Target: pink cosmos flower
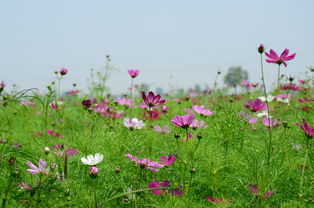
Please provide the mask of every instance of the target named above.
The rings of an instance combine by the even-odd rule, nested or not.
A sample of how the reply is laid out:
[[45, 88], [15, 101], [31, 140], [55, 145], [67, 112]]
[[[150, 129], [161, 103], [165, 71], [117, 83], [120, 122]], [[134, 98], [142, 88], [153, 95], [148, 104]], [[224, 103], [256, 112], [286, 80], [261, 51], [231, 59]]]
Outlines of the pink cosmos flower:
[[131, 77], [134, 78], [137, 76], [139, 76], [137, 75], [141, 72], [137, 69], [128, 69], [128, 72]]
[[136, 162], [134, 163], [138, 165], [142, 168], [145, 169], [149, 169], [153, 171], [154, 172], [159, 172], [160, 170], [156, 168], [162, 168], [166, 165], [160, 164], [159, 163], [155, 161], [151, 161], [151, 160], [146, 158], [140, 159], [130, 154], [126, 154], [124, 155], [130, 159], [130, 160]]
[[169, 154], [168, 157], [164, 156], [160, 157], [160, 158], [161, 164], [162, 162], [165, 166], [169, 166], [175, 162], [176, 158], [173, 154]]
[[78, 90], [73, 90], [71, 91], [66, 93], [67, 96], [70, 96], [78, 94], [80, 91]]
[[193, 114], [189, 114], [182, 116], [176, 115], [171, 122], [175, 125], [182, 128], [186, 129], [190, 127], [190, 126], [194, 120], [195, 115]]
[[63, 160], [67, 155], [67, 159], [68, 157], [69, 159], [75, 155], [81, 154], [77, 151], [77, 150], [73, 148], [68, 148], [70, 149], [66, 149], [63, 153], [62, 156]]
[[262, 120], [263, 125], [267, 127], [275, 127], [279, 126], [279, 121], [271, 119], [271, 118], [268, 119], [267, 117], [263, 117]]
[[37, 104], [35, 102], [29, 101], [21, 101], [21, 105], [30, 106], [34, 106]]
[[208, 109], [206, 109], [204, 105], [198, 106], [199, 105], [195, 105], [192, 107], [195, 112], [201, 115], [206, 116], [211, 115], [214, 113], [212, 112]]
[[[169, 181], [164, 181], [160, 182], [152, 181], [152, 182], [148, 184], [148, 188], [154, 189], [149, 192], [156, 195], [168, 194], [169, 192], [174, 196], [182, 196], [185, 191], [182, 190], [182, 186], [177, 186], [176, 188], [172, 188], [171, 192], [170, 189], [171, 189], [170, 186], [171, 182]], [[168, 189], [157, 189], [159, 188], [170, 188]]]
[[22, 183], [18, 183], [19, 189], [19, 191], [24, 191], [32, 189], [33, 187], [28, 184], [30, 183], [24, 182], [20, 182]]
[[59, 71], [62, 76], [66, 75], [68, 71], [66, 68], [61, 68], [60, 71]]
[[288, 61], [294, 59], [296, 55], [296, 53], [295, 53], [291, 55], [287, 55], [289, 54], [289, 50], [287, 49], [284, 50], [280, 56], [280, 58], [275, 51], [271, 49], [269, 53], [265, 52], [265, 55], [269, 58], [265, 60], [267, 61], [266, 62], [270, 63], [274, 63], [279, 65], [284, 64], [285, 67], [287, 67], [287, 65], [286, 61]]
[[266, 103], [264, 103], [259, 99], [257, 99], [253, 101], [249, 99], [246, 103], [243, 104], [245, 108], [251, 110], [253, 112], [261, 111], [262, 110], [266, 110], [267, 108], [267, 107]]
[[62, 138], [65, 136], [63, 136], [59, 133], [58, 132], [54, 132], [54, 131], [50, 129], [45, 131], [52, 136]]
[[288, 84], [287, 84], [280, 86], [281, 91], [282, 90], [286, 90], [299, 91], [299, 88], [296, 84], [290, 83]]
[[161, 109], [163, 113], [169, 112], [167, 111], [169, 110], [168, 107], [165, 105], [163, 105]]
[[0, 81], [0, 89], [1, 89], [5, 88], [6, 84], [2, 81], [1, 83]]
[[124, 105], [128, 107], [132, 107], [133, 106], [133, 102], [135, 102], [131, 99], [128, 99], [124, 97], [122, 98], [117, 98], [117, 100], [116, 100], [119, 105]]
[[211, 202], [214, 203], [220, 203], [224, 201], [224, 199], [222, 198], [217, 198], [217, 199], [211, 196], [207, 196], [206, 199]]
[[242, 80], [241, 85], [244, 86], [248, 87], [248, 88], [252, 89], [258, 86], [258, 83], [253, 83], [249, 82], [246, 80]]
[[38, 165], [38, 167], [35, 166], [32, 162], [28, 161], [25, 163], [32, 169], [27, 169], [28, 172], [34, 175], [38, 174], [39, 173], [48, 174], [49, 170], [50, 169], [46, 167], [46, 163], [45, 161], [40, 159]]
[[304, 132], [309, 139], [314, 138], [314, 128], [311, 128], [305, 120], [306, 119], [302, 119], [302, 121], [303, 125], [299, 123], [296, 123], [296, 125], [298, 125]]
[[156, 132], [163, 133], [167, 134], [170, 133], [170, 129], [168, 125], [166, 123], [163, 127], [163, 128], [158, 125], [153, 126], [153, 128]]
[[190, 124], [190, 127], [194, 129], [194, 130], [200, 128], [207, 128], [208, 127], [204, 121], [198, 121], [197, 119], [193, 119], [195, 120]]
[[154, 107], [158, 107], [157, 106], [162, 104], [166, 102], [167, 101], [163, 99], [162, 100], [160, 95], [156, 95], [155, 97], [155, 94], [151, 91], [149, 92], [147, 96], [146, 95], [144, 91], [142, 91], [142, 97], [145, 103], [148, 107], [150, 109]]
[[248, 188], [254, 196], [258, 197], [262, 200], [266, 200], [264, 199], [269, 198], [275, 193], [273, 191], [269, 191], [263, 194], [261, 194], [259, 189], [258, 188], [256, 184], [255, 185], [251, 185], [251, 184], [247, 186]]
[[189, 108], [185, 108], [184, 111], [184, 112], [188, 114], [192, 114], [193, 112], [193, 110]]
[[152, 110], [150, 111], [145, 111], [143, 117], [148, 120], [155, 120], [160, 119], [159, 114], [161, 113], [157, 110]]

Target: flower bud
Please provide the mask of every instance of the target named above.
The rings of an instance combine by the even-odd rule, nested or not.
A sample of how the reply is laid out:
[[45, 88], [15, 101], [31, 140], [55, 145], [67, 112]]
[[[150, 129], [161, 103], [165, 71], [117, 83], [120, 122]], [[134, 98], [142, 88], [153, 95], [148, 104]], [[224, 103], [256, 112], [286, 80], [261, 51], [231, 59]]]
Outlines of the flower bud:
[[265, 48], [263, 44], [260, 44], [259, 48], [258, 46], [258, 52], [261, 54], [263, 54], [265, 50]]
[[44, 151], [46, 155], [48, 155], [50, 151], [50, 148], [48, 147], [44, 147]]
[[61, 68], [60, 70], [60, 74], [63, 76], [67, 74], [68, 70], [64, 68]]
[[94, 178], [98, 176], [98, 172], [99, 172], [98, 168], [94, 166], [93, 166], [91, 167], [90, 168], [90, 176]]
[[174, 136], [177, 140], [178, 139], [180, 138], [180, 134], [179, 133], [175, 133]]
[[120, 173], [121, 172], [121, 168], [118, 167], [113, 170], [117, 173]]

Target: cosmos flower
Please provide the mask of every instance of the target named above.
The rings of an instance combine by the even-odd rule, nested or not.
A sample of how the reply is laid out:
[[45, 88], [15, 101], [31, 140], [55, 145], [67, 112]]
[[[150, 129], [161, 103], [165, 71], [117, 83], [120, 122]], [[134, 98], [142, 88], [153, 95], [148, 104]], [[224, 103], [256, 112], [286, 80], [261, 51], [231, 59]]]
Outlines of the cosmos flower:
[[198, 121], [197, 119], [193, 119], [195, 120], [190, 124], [190, 127], [194, 129], [194, 130], [200, 128], [207, 128], [208, 127], [204, 121]]
[[192, 123], [194, 120], [195, 115], [193, 114], [189, 114], [182, 116], [176, 115], [171, 122], [175, 125], [184, 129], [185, 129], [189, 128]]
[[97, 167], [93, 166], [91, 167], [90, 168], [90, 176], [94, 178], [98, 176], [99, 170]]
[[143, 100], [148, 107], [150, 109], [154, 107], [158, 107], [157, 106], [162, 104], [166, 102], [166, 100], [160, 98], [162, 97], [159, 95], [160, 94], [156, 95], [151, 91], [149, 92], [147, 96], [146, 97], [145, 91], [142, 91], [142, 96]]
[[[271, 102], [277, 97], [270, 95], [267, 96], [267, 101], [270, 102]], [[263, 102], [266, 102], [266, 100], [265, 96], [261, 96], [257, 98], [259, 99]]]
[[165, 166], [169, 166], [175, 162], [176, 158], [173, 154], [169, 154], [168, 157], [164, 156], [160, 157], [160, 158], [161, 164], [162, 162]]
[[314, 128], [311, 128], [305, 120], [306, 119], [302, 119], [302, 121], [303, 125], [299, 123], [296, 123], [296, 125], [298, 125], [304, 132], [309, 139], [312, 138], [314, 138]]
[[60, 133], [56, 132], [52, 131], [54, 130], [49, 129], [45, 131], [52, 136], [62, 138], [65, 136], [62, 136]]
[[204, 105], [198, 106], [199, 105], [195, 105], [192, 107], [195, 112], [201, 115], [206, 116], [211, 115], [214, 113], [212, 112], [208, 109], [206, 109]]
[[137, 69], [128, 69], [128, 72], [131, 77], [134, 78], [137, 76], [139, 76], [137, 75], [141, 72]]
[[156, 168], [162, 168], [166, 165], [160, 164], [159, 163], [155, 161], [151, 161], [151, 160], [146, 158], [140, 159], [130, 154], [125, 154], [125, 157], [128, 157], [131, 161], [135, 162], [135, 164], [140, 166], [141, 168], [145, 169], [149, 169], [153, 171], [154, 172], [159, 172], [160, 170]]
[[86, 164], [87, 165], [93, 166], [96, 165], [102, 161], [104, 156], [102, 154], [98, 153], [96, 153], [95, 156], [91, 155], [88, 155], [86, 158], [84, 157], [81, 158], [82, 163]]
[[119, 105], [123, 105], [128, 107], [132, 107], [133, 106], [133, 102], [135, 102], [131, 99], [128, 99], [124, 97], [122, 98], [117, 98], [117, 100], [116, 100]]
[[153, 126], [153, 128], [156, 132], [163, 133], [167, 134], [170, 133], [170, 129], [168, 125], [166, 123], [163, 127], [163, 128], [158, 125]]
[[284, 64], [285, 67], [287, 67], [287, 65], [286, 61], [287, 61], [291, 60], [295, 58], [296, 53], [295, 53], [291, 55], [287, 55], [289, 54], [289, 50], [287, 49], [284, 50], [280, 56], [280, 58], [277, 54], [272, 48], [269, 53], [265, 52], [265, 55], [269, 58], [265, 60], [267, 61], [266, 62], [270, 63], [274, 63], [279, 65]]
[[131, 118], [133, 119], [126, 117], [123, 119], [124, 125], [125, 127], [131, 129], [129, 130], [138, 129], [142, 129], [145, 125], [142, 120], [138, 120], [137, 118]]
[[263, 125], [267, 127], [275, 127], [279, 126], [279, 121], [271, 119], [271, 118], [268, 119], [267, 117], [263, 117], [262, 120]]
[[265, 103], [261, 103], [263, 102], [259, 99], [257, 99], [253, 101], [249, 99], [246, 103], [243, 104], [245, 108], [251, 110], [253, 112], [262, 111], [260, 110], [265, 110], [267, 109], [267, 105]]
[[38, 167], [33, 164], [32, 162], [28, 161], [25, 163], [31, 168], [26, 170], [28, 171], [28, 172], [34, 175], [38, 174], [39, 173], [48, 174], [49, 170], [49, 168], [47, 168], [46, 163], [45, 161], [40, 159], [38, 163]]
[[[177, 186], [176, 188], [172, 188], [170, 187], [171, 183], [170, 181], [164, 181], [160, 182], [152, 181], [152, 182], [148, 184], [148, 188], [154, 189], [149, 192], [156, 195], [160, 195], [167, 194], [170, 192], [173, 196], [182, 196], [185, 191], [182, 190], [182, 186]], [[162, 189], [157, 189], [159, 188], [164, 188]], [[165, 188], [169, 188], [170, 189], [165, 189]]]

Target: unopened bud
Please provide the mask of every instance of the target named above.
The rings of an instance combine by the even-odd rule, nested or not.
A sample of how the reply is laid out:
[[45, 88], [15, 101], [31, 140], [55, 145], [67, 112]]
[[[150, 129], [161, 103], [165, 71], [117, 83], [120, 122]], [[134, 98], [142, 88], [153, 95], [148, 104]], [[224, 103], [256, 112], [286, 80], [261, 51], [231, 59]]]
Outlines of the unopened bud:
[[118, 167], [113, 170], [117, 173], [120, 173], [121, 172], [121, 168]]
[[48, 147], [44, 147], [44, 151], [46, 155], [48, 155], [50, 151], [50, 148]]
[[198, 139], [202, 139], [202, 137], [201, 133], [198, 133], [197, 136]]
[[196, 172], [196, 168], [191, 168], [190, 171], [191, 174], [194, 174]]
[[98, 172], [99, 172], [98, 168], [94, 166], [90, 167], [90, 176], [94, 178], [96, 178], [98, 176]]
[[258, 46], [258, 52], [261, 54], [263, 54], [265, 50], [265, 48], [263, 44], [260, 44], [259, 48]]
[[178, 139], [180, 138], [180, 134], [179, 133], [175, 133], [174, 136], [177, 140]]
[[67, 74], [68, 70], [64, 68], [61, 68], [60, 70], [60, 74], [63, 76]]

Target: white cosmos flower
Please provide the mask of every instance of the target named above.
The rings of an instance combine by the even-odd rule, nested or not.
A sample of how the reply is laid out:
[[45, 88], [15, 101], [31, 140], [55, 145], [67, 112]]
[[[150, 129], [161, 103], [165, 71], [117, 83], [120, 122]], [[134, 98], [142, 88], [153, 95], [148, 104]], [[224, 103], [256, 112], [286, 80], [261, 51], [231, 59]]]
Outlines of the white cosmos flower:
[[123, 120], [125, 127], [129, 128], [130, 129], [142, 129], [145, 125], [142, 120], [138, 120], [137, 118], [132, 118], [132, 119], [127, 117], [126, 116]]
[[[270, 102], [271, 102], [276, 98], [274, 96], [270, 95], [267, 96], [267, 101]], [[266, 102], [266, 100], [265, 96], [262, 96], [257, 98], [259, 99], [263, 102]]]
[[[257, 117], [260, 118], [264, 117], [268, 117], [268, 113], [266, 112], [268, 111], [263, 111], [261, 112], [256, 114]], [[269, 116], [270, 119], [272, 117], [270, 116]]]
[[283, 103], [289, 104], [290, 103], [290, 99], [288, 98], [278, 98], [277, 96], [277, 101]]
[[102, 154], [98, 153], [96, 153], [95, 156], [91, 155], [89, 155], [85, 158], [86, 157], [82, 157], [81, 160], [84, 164], [89, 165], [95, 165], [101, 162], [102, 161], [104, 156]]

